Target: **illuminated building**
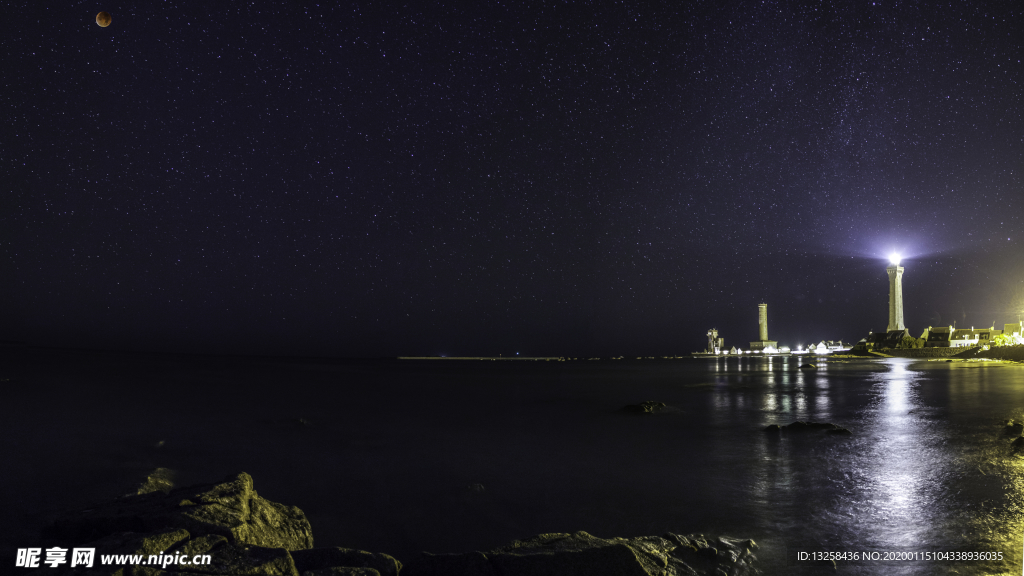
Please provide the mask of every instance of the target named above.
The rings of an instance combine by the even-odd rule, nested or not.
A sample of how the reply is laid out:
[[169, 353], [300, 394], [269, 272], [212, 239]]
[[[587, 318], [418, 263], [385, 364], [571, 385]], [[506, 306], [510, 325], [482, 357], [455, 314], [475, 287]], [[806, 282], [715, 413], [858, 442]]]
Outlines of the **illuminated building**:
[[724, 338], [719, 338], [717, 329], [710, 329], [707, 334], [708, 342], [706, 353], [711, 354], [720, 354], [724, 346]]
[[889, 320], [887, 330], [889, 332], [905, 329], [903, 309], [902, 284], [903, 267], [899, 266], [900, 258], [899, 254], [893, 254], [890, 258], [891, 263], [886, 269], [889, 279]]

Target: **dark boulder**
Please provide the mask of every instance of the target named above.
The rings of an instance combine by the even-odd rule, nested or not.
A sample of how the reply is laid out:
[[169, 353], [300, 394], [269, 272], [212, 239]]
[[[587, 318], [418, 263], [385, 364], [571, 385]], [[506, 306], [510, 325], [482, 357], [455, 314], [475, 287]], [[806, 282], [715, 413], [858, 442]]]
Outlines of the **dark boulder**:
[[756, 546], [752, 541], [723, 538], [708, 539], [701, 535], [689, 536], [674, 535], [602, 539], [583, 532], [572, 534], [544, 534], [487, 552], [474, 552], [462, 554], [424, 554], [416, 564], [410, 566], [408, 573], [413, 576], [502, 576], [506, 575], [527, 576], [666, 576], [727, 574], [739, 576], [757, 573], [753, 565], [756, 559], [752, 552]]
[[1010, 434], [1014, 435], [1019, 436], [1024, 432], [1024, 423], [1018, 422], [1014, 420], [1006, 420], [1004, 428], [1004, 434]]
[[818, 369], [816, 365], [812, 363], [807, 363], [800, 366], [799, 369], [804, 370], [813, 370]]
[[631, 405], [627, 405], [620, 410], [623, 412], [633, 414], [652, 414], [661, 410], [666, 407], [666, 404], [662, 402], [651, 401], [647, 401], [639, 404]]
[[382, 574], [371, 568], [361, 568], [341, 567], [335, 566], [330, 568], [322, 568], [318, 570], [311, 570], [302, 573], [302, 576], [379, 576]]
[[228, 575], [256, 574], [271, 576], [296, 576], [300, 574], [289, 552], [282, 548], [273, 548], [251, 545], [220, 545], [208, 552], [212, 560], [210, 564], [197, 567], [196, 571], [213, 574]]
[[128, 495], [136, 495], [147, 494], [155, 492], [169, 493], [175, 486], [176, 473], [172, 470], [165, 468], [157, 468], [145, 478], [143, 482]]
[[829, 423], [821, 423], [811, 422], [797, 421], [782, 427], [784, 431], [796, 432], [820, 430], [830, 430], [838, 428], [835, 424]]
[[781, 426], [775, 424], [767, 426], [764, 431], [770, 433], [777, 433], [781, 432], [790, 433], [802, 433], [819, 432], [823, 430], [828, 434], [847, 435], [852, 433], [847, 429], [831, 423], [807, 422], [801, 421], [797, 421], [790, 424]]
[[1011, 442], [1011, 446], [1014, 451], [1019, 451], [1024, 449], [1024, 436], [1017, 438]]
[[294, 550], [313, 547], [312, 529], [302, 511], [297, 508], [268, 501], [258, 496], [253, 487], [252, 478], [245, 472], [220, 483], [179, 488], [168, 492], [156, 491], [128, 496], [62, 516], [43, 532], [44, 539], [71, 543], [86, 542], [117, 532], [152, 532], [170, 528], [187, 530], [192, 536], [221, 535], [236, 544], [246, 544]]
[[[87, 573], [102, 576], [195, 576], [201, 575], [328, 576], [398, 576], [402, 565], [391, 556], [343, 548], [312, 549], [313, 540], [310, 526], [301, 510], [262, 499], [253, 488], [252, 478], [243, 472], [220, 483], [178, 488], [167, 486], [168, 471], [158, 469], [146, 479], [136, 493], [62, 516], [44, 531], [42, 539], [96, 550], [95, 566], [84, 571], [66, 565], [57, 569], [43, 568], [30, 574], [69, 576]], [[99, 555], [137, 556], [141, 559], [136, 565], [99, 565]], [[190, 559], [206, 555], [208, 562], [193, 566], [183, 559]]]
[[400, 562], [388, 554], [377, 554], [364, 551], [345, 548], [336, 547], [334, 548], [318, 548], [290, 552], [300, 573], [323, 570], [328, 568], [337, 567], [367, 568], [372, 569], [382, 576], [398, 576], [402, 566]]

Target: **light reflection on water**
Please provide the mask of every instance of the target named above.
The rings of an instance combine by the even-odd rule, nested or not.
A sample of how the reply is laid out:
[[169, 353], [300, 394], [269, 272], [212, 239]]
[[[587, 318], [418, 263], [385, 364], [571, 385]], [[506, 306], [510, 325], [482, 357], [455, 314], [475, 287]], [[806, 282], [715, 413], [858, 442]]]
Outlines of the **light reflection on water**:
[[[391, 553], [404, 560], [425, 551], [446, 552], [489, 549], [540, 533], [583, 530], [604, 537], [696, 531], [753, 538], [761, 543], [766, 574], [800, 574], [785, 563], [784, 547], [801, 544], [837, 551], [945, 546], [1006, 553], [1004, 563], [956, 567], [959, 574], [1021, 574], [1024, 460], [1011, 455], [1002, 420], [1024, 418], [1024, 366], [898, 361], [846, 361], [790, 357], [623, 363], [425, 363], [327, 366], [301, 372], [290, 365], [213, 371], [200, 366], [166, 374], [149, 370], [116, 372], [118, 387], [83, 411], [75, 396], [91, 389], [77, 378], [85, 371], [53, 361], [53, 375], [33, 376], [39, 385], [18, 389], [15, 405], [37, 407], [6, 422], [23, 437], [36, 439], [13, 455], [12, 488], [0, 493], [0, 536], [22, 530], [3, 518], [26, 517], [42, 504], [63, 510], [70, 502], [52, 502], [55, 495], [106, 497], [110, 473], [104, 459], [145, 472], [158, 465], [181, 471], [184, 483], [204, 482], [243, 470], [255, 476], [265, 497], [302, 507], [314, 525], [318, 543]], [[185, 419], [173, 411], [153, 413], [150, 396], [135, 393], [140, 381], [155, 390], [175, 389], [182, 398], [202, 398]], [[798, 421], [832, 422], [852, 430], [852, 436], [764, 434], [761, 428]], [[842, 566], [839, 574], [948, 574], [949, 565]], [[664, 401], [672, 410], [640, 417], [621, 414], [621, 406], [647, 400]], [[279, 424], [301, 416], [315, 424], [300, 430]], [[484, 493], [464, 491], [475, 482], [487, 486]], [[152, 450], [151, 441], [167, 439], [167, 449]], [[817, 370], [799, 369], [810, 360]]]
[[[1005, 417], [1021, 417], [1023, 395], [1018, 386], [1022, 372], [1019, 367], [944, 365], [890, 359], [873, 371], [856, 372], [840, 364], [819, 363], [819, 370], [763, 375], [764, 388], [759, 405], [765, 424], [787, 424], [797, 420], [835, 423], [854, 432], [851, 437], [829, 437], [808, 433], [802, 436], [784, 433], [780, 438], [765, 434], [758, 443], [758, 456], [754, 461], [750, 491], [768, 526], [783, 535], [788, 546], [810, 546], [825, 550], [919, 550], [940, 547], [1003, 552], [1006, 561], [968, 565], [928, 564], [844, 566], [845, 574], [1016, 574], [1021, 572], [1021, 518], [1024, 511], [1024, 462], [1011, 456], [999, 420]], [[862, 396], [859, 409], [853, 398]]]

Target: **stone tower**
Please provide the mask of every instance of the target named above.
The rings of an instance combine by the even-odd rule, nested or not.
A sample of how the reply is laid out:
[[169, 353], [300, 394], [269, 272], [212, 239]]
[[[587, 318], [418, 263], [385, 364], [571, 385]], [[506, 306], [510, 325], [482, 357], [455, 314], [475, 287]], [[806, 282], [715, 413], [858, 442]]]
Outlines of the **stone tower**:
[[767, 303], [762, 303], [758, 305], [759, 331], [759, 341], [768, 341], [767, 322]]
[[750, 347], [751, 351], [760, 352], [758, 351], [769, 352], [774, 352], [777, 348], [777, 341], [772, 341], [768, 340], [767, 331], [767, 303], [760, 303], [758, 307], [759, 341], [750, 342]]
[[903, 308], [902, 285], [902, 276], [905, 268], [899, 265], [899, 256], [894, 254], [891, 260], [891, 264], [886, 268], [889, 280], [889, 310], [888, 331], [901, 330], [905, 329]]

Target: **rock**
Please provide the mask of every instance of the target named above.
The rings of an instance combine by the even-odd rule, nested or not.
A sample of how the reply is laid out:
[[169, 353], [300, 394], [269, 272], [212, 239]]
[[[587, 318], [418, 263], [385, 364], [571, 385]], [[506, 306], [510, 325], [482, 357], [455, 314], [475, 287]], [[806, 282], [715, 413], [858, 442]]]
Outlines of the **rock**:
[[811, 363], [807, 363], [800, 366], [799, 365], [799, 369], [804, 370], [812, 370], [817, 369], [816, 365]]
[[1004, 433], [1009, 434], [1021, 435], [1024, 431], [1024, 423], [1017, 422], [1013, 420], [1008, 420], [1005, 422]]
[[782, 427], [783, 431], [795, 432], [799, 432], [819, 430], [832, 430], [840, 428], [836, 425], [831, 423], [821, 423], [797, 421]]
[[339, 567], [331, 567], [322, 569], [309, 571], [302, 573], [302, 576], [380, 576], [379, 572], [371, 568]]
[[621, 411], [633, 414], [652, 414], [666, 407], [666, 404], [662, 402], [649, 401], [634, 405], [627, 405], [622, 408]]
[[93, 542], [95, 548], [108, 554], [121, 555], [158, 555], [178, 544], [189, 540], [190, 534], [185, 530], [166, 531], [143, 534], [128, 532], [112, 534]]
[[506, 575], [527, 576], [667, 576], [728, 574], [736, 576], [757, 574], [753, 565], [756, 559], [752, 552], [756, 546], [753, 542], [726, 538], [708, 539], [701, 535], [691, 536], [674, 535], [602, 539], [583, 532], [572, 534], [544, 534], [487, 552], [436, 555], [425, 553], [408, 572], [414, 576], [502, 576]]
[[151, 472], [147, 477], [135, 490], [133, 494], [138, 495], [156, 492], [169, 493], [175, 484], [176, 473], [172, 470], [165, 468], [158, 468]]
[[[27, 573], [34, 575], [72, 576], [86, 572], [93, 576], [123, 576], [129, 573], [123, 565], [105, 565], [101, 563], [100, 555], [135, 555], [143, 557], [143, 562], [147, 562], [150, 557], [169, 553], [173, 557], [174, 553], [169, 551], [175, 545], [188, 540], [190, 534], [184, 530], [160, 532], [143, 534], [128, 532], [112, 534], [88, 544], [97, 551], [92, 568], [88, 568], [83, 571], [65, 564], [55, 569], [47, 567]], [[70, 562], [70, 550], [68, 560]]]
[[191, 556], [208, 554], [213, 550], [222, 546], [230, 545], [228, 541], [225, 537], [218, 535], [207, 535], [194, 538], [183, 544], [179, 549], [181, 553]]
[[824, 430], [826, 434], [849, 435], [853, 433], [847, 429], [831, 423], [822, 423], [797, 421], [788, 425], [780, 426], [775, 423], [764, 428], [764, 432], [768, 433], [777, 434], [781, 432], [793, 432], [800, 433]]
[[409, 567], [408, 572], [414, 576], [499, 576], [491, 564], [487, 556], [481, 552], [473, 552], [458, 554], [432, 554], [425, 551], [419, 560]]
[[[87, 544], [97, 551], [93, 567], [86, 569], [85, 573], [100, 576], [190, 576], [194, 574], [217, 575], [231, 575], [256, 574], [267, 576], [300, 576], [288, 551], [282, 548], [273, 548], [229, 543], [223, 536], [208, 536], [189, 540], [190, 534], [183, 529], [169, 532], [146, 534], [125, 533], [113, 534]], [[101, 564], [100, 555], [128, 556], [139, 556], [140, 563], [127, 563]], [[84, 573], [64, 565], [59, 570], [43, 569], [29, 574], [71, 576]], [[197, 555], [210, 555], [209, 562], [194, 566], [188, 563]]]
[[300, 576], [293, 559], [289, 552], [282, 548], [273, 548], [251, 545], [224, 545], [215, 548], [209, 552], [211, 556], [211, 564], [196, 568], [201, 571], [209, 573], [231, 575], [254, 574], [269, 576]]
[[[313, 540], [309, 524], [301, 510], [264, 500], [254, 491], [251, 477], [243, 473], [219, 483], [171, 489], [156, 481], [165, 475], [159, 469], [146, 480], [139, 492], [82, 511], [66, 514], [43, 531], [43, 540], [60, 541], [62, 545], [94, 548], [97, 555], [88, 573], [100, 576], [226, 576], [249, 575], [276, 576], [398, 576], [403, 565], [391, 556], [344, 548], [312, 548]], [[139, 563], [100, 565], [99, 555], [136, 556]], [[58, 569], [42, 568], [38, 574], [69, 576], [85, 573], [65, 565]], [[179, 561], [207, 555], [209, 562], [199, 565]], [[156, 490], [142, 489], [155, 484]]]
[[245, 544], [293, 550], [312, 548], [313, 544], [311, 528], [302, 511], [297, 508], [271, 502], [259, 497], [248, 474], [242, 473], [219, 484], [204, 485], [174, 489], [165, 494], [160, 491], [131, 495], [91, 508], [62, 516], [43, 532], [43, 539], [71, 543], [88, 542], [118, 532], [154, 532], [170, 528], [187, 530], [192, 536], [221, 535], [234, 544]]
[[1014, 451], [1018, 451], [1024, 448], [1024, 436], [1017, 438], [1011, 442], [1011, 446]]
[[311, 571], [317, 571], [334, 567], [368, 568], [382, 576], [397, 576], [402, 568], [402, 564], [390, 555], [370, 553], [365, 551], [337, 547], [335, 548], [320, 548], [295, 551], [291, 553], [298, 571], [304, 574]]

